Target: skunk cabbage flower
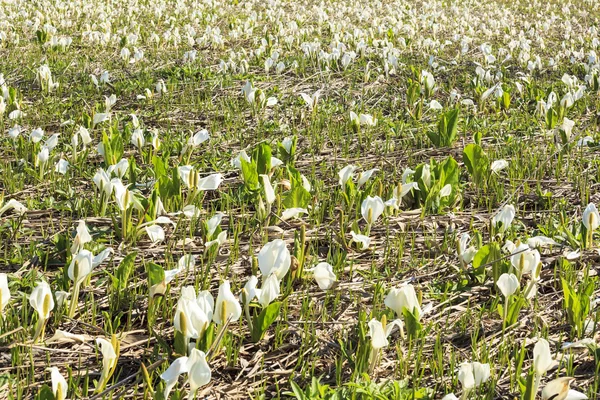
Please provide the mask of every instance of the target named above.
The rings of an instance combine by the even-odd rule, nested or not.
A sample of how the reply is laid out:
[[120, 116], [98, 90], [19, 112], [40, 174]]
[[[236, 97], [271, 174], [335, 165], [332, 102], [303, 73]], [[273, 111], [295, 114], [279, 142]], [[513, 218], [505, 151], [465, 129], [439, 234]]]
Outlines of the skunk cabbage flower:
[[517, 276], [511, 273], [505, 273], [501, 275], [496, 283], [497, 286], [505, 298], [507, 298], [515, 293], [520, 286], [519, 280], [518, 280]]
[[511, 225], [516, 213], [513, 205], [506, 205], [493, 217], [492, 222], [495, 227], [499, 228], [500, 232], [504, 232]]
[[263, 276], [268, 276], [273, 272], [279, 280], [283, 279], [289, 270], [291, 263], [291, 258], [290, 253], [284, 241], [280, 239], [276, 239], [264, 245], [257, 257], [260, 270]]
[[595, 231], [600, 224], [600, 215], [594, 203], [589, 203], [583, 213], [582, 223], [588, 231]]
[[541, 260], [541, 257], [539, 251], [534, 249], [530, 249], [529, 245], [525, 244], [521, 244], [512, 251], [513, 255], [511, 257], [511, 263], [520, 276], [524, 274], [530, 273], [536, 269]]
[[382, 199], [378, 196], [372, 197], [367, 195], [367, 198], [362, 202], [361, 207], [361, 213], [364, 220], [366, 221], [368, 225], [372, 225], [381, 215], [385, 209], [385, 205]]
[[74, 256], [68, 268], [67, 272], [70, 279], [77, 284], [78, 284], [87, 278], [94, 268], [101, 264], [114, 250], [111, 248], [107, 248], [95, 256], [88, 250], [84, 249]]
[[55, 400], [65, 400], [67, 393], [68, 389], [68, 385], [64, 377], [60, 373], [57, 367], [50, 367], [51, 375], [51, 379], [52, 391], [54, 395]]
[[359, 234], [357, 234], [353, 231], [351, 231], [352, 242], [353, 241], [359, 244], [360, 244], [360, 249], [364, 250], [365, 249], [369, 248], [372, 239], [365, 235]]
[[397, 316], [402, 316], [405, 309], [414, 315], [418, 320], [422, 312], [418, 298], [413, 285], [411, 283], [398, 288], [392, 288], [384, 300], [384, 304], [389, 308], [396, 312]]
[[[188, 381], [190, 385], [190, 393], [195, 395], [196, 391], [201, 387], [207, 385], [211, 379], [211, 371], [206, 359], [206, 353], [195, 348], [193, 348], [187, 362], [188, 374]], [[194, 395], [189, 398], [195, 397]]]
[[351, 179], [352, 179], [354, 173], [357, 168], [356, 166], [352, 165], [348, 165], [338, 172], [340, 186], [344, 187], [347, 181]]
[[10, 289], [9, 291], [8, 285], [7, 274], [5, 273], [0, 273], [0, 315], [2, 315], [4, 309], [8, 304], [10, 300], [11, 296]]
[[487, 381], [490, 377], [490, 364], [482, 364], [478, 362], [473, 362], [471, 363], [467, 362], [460, 365], [458, 373], [458, 380], [460, 381], [464, 391], [469, 391], [481, 385]]
[[325, 262], [321, 262], [316, 265], [313, 270], [313, 274], [314, 278], [318, 285], [321, 290], [326, 290], [330, 289], [337, 280], [337, 278], [333, 270], [333, 266]]
[[542, 391], [542, 400], [585, 400], [589, 398], [586, 395], [582, 393], [572, 389], [570, 389], [570, 385], [575, 379], [571, 377], [561, 377], [548, 382]]
[[309, 95], [304, 93], [300, 93], [300, 95], [310, 110], [314, 110], [316, 107], [318, 103], [320, 96], [320, 90], [317, 90], [316, 92], [309, 96]]
[[242, 310], [238, 301], [231, 291], [230, 284], [226, 279], [220, 286], [218, 295], [216, 300], [214, 313], [213, 316], [213, 320], [216, 324], [220, 325], [224, 324], [228, 321], [235, 322], [240, 318]]
[[169, 395], [173, 388], [177, 383], [179, 376], [180, 375], [189, 371], [188, 362], [188, 357], [178, 357], [167, 369], [167, 370], [160, 375], [160, 378], [165, 381], [164, 398], [166, 400], [168, 400]]
[[392, 334], [395, 327], [402, 329], [402, 321], [398, 319], [387, 323], [385, 328], [381, 322], [375, 319], [373, 319], [368, 323], [369, 327], [369, 335], [371, 338], [371, 345], [375, 351], [387, 347], [389, 343], [387, 338]]
[[259, 303], [264, 309], [266, 307], [280, 295], [280, 282], [277, 277], [273, 272], [265, 279], [261, 288], [262, 289], [255, 289], [254, 291]]
[[287, 208], [289, 209], [285, 209], [282, 213], [281, 218], [284, 222], [290, 219], [298, 218], [303, 214], [308, 214], [308, 210], [304, 208]]
[[493, 161], [490, 168], [492, 172], [498, 173], [500, 171], [508, 167], [509, 165], [507, 161], [503, 159], [499, 160]]
[[541, 377], [543, 375], [549, 370], [553, 363], [552, 354], [547, 340], [540, 338], [534, 347], [533, 356], [533, 365], [536, 375]]
[[86, 225], [84, 220], [79, 220], [78, 225], [76, 229], [76, 233], [71, 249], [71, 253], [74, 254], [78, 253], [83, 247], [87, 243], [91, 242], [92, 238]]
[[50, 287], [47, 282], [41, 281], [36, 285], [31, 294], [29, 300], [30, 304], [38, 314], [40, 320], [46, 320], [49, 318], [50, 314], [54, 307], [54, 301]]

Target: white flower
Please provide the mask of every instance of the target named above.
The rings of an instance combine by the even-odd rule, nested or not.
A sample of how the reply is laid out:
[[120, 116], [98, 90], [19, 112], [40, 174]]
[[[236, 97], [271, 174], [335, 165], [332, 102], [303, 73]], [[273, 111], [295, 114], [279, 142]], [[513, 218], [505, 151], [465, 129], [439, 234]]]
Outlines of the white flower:
[[83, 247], [87, 243], [91, 242], [92, 238], [86, 225], [84, 220], [79, 220], [78, 225], [76, 229], [76, 233], [71, 249], [71, 253], [74, 254], [78, 253]]
[[594, 203], [589, 203], [583, 213], [582, 222], [588, 232], [596, 230], [600, 224], [600, 215]]
[[490, 377], [490, 365], [477, 362], [470, 363], [466, 362], [466, 363], [461, 364], [458, 374], [458, 379], [461, 383], [463, 390], [468, 391], [474, 388], [479, 386], [487, 381]]
[[40, 128], [35, 128], [30, 134], [30, 139], [32, 143], [38, 143], [42, 139], [44, 135], [44, 131]]
[[367, 195], [367, 198], [362, 202], [361, 207], [361, 212], [362, 216], [366, 222], [370, 225], [374, 223], [381, 215], [385, 209], [384, 201], [378, 196], [372, 197]]
[[286, 209], [282, 212], [281, 219], [284, 221], [295, 218], [299, 218], [301, 214], [308, 214], [308, 210], [304, 208], [288, 208], [290, 209]]
[[520, 286], [519, 280], [518, 280], [517, 276], [511, 273], [503, 273], [498, 279], [496, 283], [497, 287], [498, 287], [505, 298], [507, 298], [515, 293]]
[[4, 214], [7, 210], [14, 209], [16, 213], [20, 214], [24, 214], [27, 210], [27, 208], [21, 203], [14, 199], [10, 199], [9, 201], [0, 208], [0, 215]]
[[312, 110], [316, 107], [320, 97], [320, 90], [318, 90], [310, 96], [309, 95], [304, 93], [300, 93], [300, 95], [310, 110]]
[[145, 227], [146, 233], [148, 234], [150, 241], [154, 244], [160, 243], [161, 242], [165, 240], [165, 232], [163, 228], [159, 225], [157, 224], [153, 224], [155, 225], [150, 225]]
[[199, 388], [208, 384], [211, 379], [211, 371], [206, 359], [206, 353], [195, 348], [193, 348], [187, 361], [188, 377], [188, 381], [190, 385], [190, 393], [195, 394], [189, 398], [194, 398], [196, 392]]
[[0, 315], [2, 315], [3, 311], [10, 301], [11, 295], [8, 285], [7, 274], [5, 273], [0, 273]]
[[127, 210], [133, 203], [133, 198], [134, 196], [132, 192], [124, 185], [120, 179], [116, 178], [110, 181], [114, 189], [114, 193], [115, 199], [120, 210], [123, 211]]
[[428, 90], [430, 90], [434, 87], [435, 83], [435, 80], [432, 74], [425, 70], [423, 70], [421, 74], [421, 83], [423, 83]]
[[43, 281], [39, 281], [36, 285], [31, 294], [29, 300], [30, 304], [38, 314], [40, 320], [45, 320], [49, 318], [50, 314], [54, 307], [54, 301], [50, 287], [47, 283]]
[[231, 165], [237, 169], [241, 169], [241, 160], [243, 160], [249, 163], [251, 162], [251, 158], [248, 155], [245, 150], [242, 150], [236, 157], [231, 160]]
[[64, 377], [62, 376], [57, 367], [51, 367], [50, 369], [51, 373], [51, 377], [52, 391], [54, 395], [55, 400], [65, 400], [67, 395], [68, 385]]
[[93, 126], [95, 126], [101, 123], [110, 119], [110, 113], [95, 113], [93, 117]]
[[586, 395], [570, 388], [570, 384], [575, 380], [571, 377], [561, 377], [548, 382], [542, 391], [542, 400], [585, 400], [589, 398]]
[[103, 357], [102, 361], [103, 371], [103, 375], [107, 375], [109, 371], [113, 368], [117, 361], [117, 355], [112, 343], [103, 338], [97, 338], [96, 341], [97, 345], [100, 347], [100, 351]]
[[208, 140], [210, 139], [209, 133], [206, 129], [202, 129], [191, 136], [188, 140], [187, 144], [192, 147], [196, 147]]
[[561, 126], [561, 128], [565, 133], [568, 139], [569, 137], [570, 139], [572, 132], [573, 128], [575, 124], [575, 122], [565, 117], [564, 116], [563, 122]]
[[284, 241], [280, 239], [276, 239], [264, 245], [260, 251], [257, 258], [258, 260], [259, 268], [263, 276], [268, 276], [273, 273], [277, 276], [279, 280], [283, 279], [289, 270], [291, 263], [291, 258], [290, 253]]
[[326, 262], [321, 262], [316, 265], [313, 270], [313, 274], [314, 278], [318, 285], [321, 290], [327, 290], [331, 288], [333, 284], [338, 280], [333, 270], [333, 266]]
[[442, 110], [443, 108], [443, 106], [436, 100], [432, 100], [429, 104], [429, 108], [433, 110]]
[[237, 321], [241, 315], [242, 310], [240, 304], [231, 291], [230, 284], [226, 279], [220, 286], [218, 295], [216, 300], [214, 313], [213, 316], [213, 321], [217, 324], [221, 325], [225, 323], [229, 320], [233, 322]]
[[183, 208], [182, 212], [188, 219], [197, 218], [200, 216], [201, 212], [196, 206], [192, 205], [188, 205]]
[[477, 251], [474, 246], [467, 247], [471, 239], [469, 234], [465, 232], [461, 236], [459, 240], [459, 246], [460, 256], [466, 264], [469, 264], [473, 259]]
[[272, 185], [271, 184], [269, 176], [262, 174], [260, 176], [262, 180], [265, 194], [265, 198], [266, 202], [270, 205], [274, 203], [276, 199], [276, 197], [274, 189]]
[[388, 338], [396, 327], [402, 328], [402, 321], [397, 319], [397, 320], [392, 321], [386, 325], [385, 330], [381, 322], [375, 319], [373, 319], [368, 322], [369, 328], [369, 334], [368, 334], [371, 338], [371, 344], [374, 350], [378, 350], [386, 347], [389, 345]]
[[542, 338], [540, 338], [534, 347], [533, 356], [533, 365], [535, 372], [538, 376], [542, 376], [549, 370], [553, 363], [552, 355], [548, 341]]
[[523, 274], [529, 273], [535, 270], [540, 262], [541, 257], [538, 250], [531, 250], [528, 244], [521, 244], [512, 251], [513, 255], [511, 257], [511, 263], [516, 270], [522, 275]]
[[258, 295], [256, 294], [260, 292], [260, 289], [257, 289], [258, 282], [258, 278], [256, 276], [252, 275], [248, 280], [245, 285], [243, 290], [244, 290], [246, 294], [245, 297], [244, 302], [245, 300], [245, 305], [247, 305]]
[[273, 272], [265, 279], [261, 288], [262, 289], [255, 289], [256, 296], [259, 302], [263, 308], [267, 307], [270, 303], [278, 297], [280, 293], [280, 282], [277, 277]]
[[446, 395], [440, 400], [459, 400], [459, 399], [454, 393], [451, 393]]
[[369, 181], [371, 177], [375, 172], [379, 171], [379, 169], [375, 168], [359, 173], [359, 178], [357, 183], [357, 187], [361, 187], [364, 184]]
[[216, 245], [220, 246], [224, 244], [227, 240], [227, 231], [223, 231], [219, 233], [215, 239], [204, 243], [205, 248], [207, 248], [207, 249], [216, 244]]
[[418, 298], [413, 285], [411, 283], [398, 288], [392, 288], [384, 300], [384, 304], [389, 308], [395, 311], [398, 316], [402, 316], [405, 309], [414, 315], [418, 319], [422, 313]]
[[222, 174], [216, 173], [217, 174], [212, 174], [198, 180], [197, 186], [198, 190], [205, 191], [218, 189], [222, 181]]
[[440, 194], [440, 198], [442, 198], [450, 196], [452, 192], [452, 185], [450, 184], [446, 184], [440, 191], [439, 196]]
[[494, 226], [500, 229], [500, 232], [504, 232], [511, 225], [514, 218], [516, 214], [515, 209], [513, 205], [506, 205], [493, 217], [492, 222]]
[[165, 381], [164, 399], [168, 400], [169, 395], [173, 388], [175, 386], [180, 375], [189, 371], [188, 362], [188, 357], [179, 357], [171, 364], [167, 370], [160, 375], [160, 378]]
[[131, 138], [131, 144], [140, 149], [145, 146], [145, 139], [144, 134], [142, 129], [136, 128], [133, 132]]
[[91, 273], [93, 269], [102, 263], [114, 251], [110, 248], [107, 248], [97, 255], [95, 256], [88, 250], [84, 249], [74, 256], [67, 270], [68, 277], [75, 283], [80, 283]]
[[491, 167], [491, 171], [497, 173], [503, 169], [504, 169], [509, 166], [509, 164], [506, 160], [502, 159], [501, 160], [497, 160], [493, 162], [492, 163], [490, 169]]
[[105, 195], [110, 196], [113, 190], [113, 186], [110, 177], [106, 171], [100, 168], [96, 173], [93, 178], [93, 182], [95, 183], [97, 187], [100, 191], [105, 193]]
[[224, 215], [223, 213], [219, 212], [217, 212], [213, 217], [208, 220], [207, 225], [207, 237], [211, 238], [215, 231], [216, 231], [217, 227], [219, 227], [221, 222]]
[[359, 244], [360, 244], [360, 249], [366, 249], [370, 246], [371, 240], [369, 237], [361, 234], [357, 234], [353, 231], [351, 231], [352, 242], [353, 241]]
[[56, 172], [62, 175], [65, 175], [68, 170], [69, 166], [69, 162], [68, 161], [61, 158], [56, 164], [55, 169]]
[[558, 243], [551, 238], [544, 236], [534, 236], [536, 237], [532, 237], [527, 240], [527, 244], [530, 248], [534, 249], [535, 248], [549, 246], [558, 245]]
[[36, 165], [42, 164], [40, 165], [42, 165], [46, 163], [48, 161], [49, 157], [49, 150], [48, 148], [44, 146], [37, 155], [37, 160], [36, 158], [37, 163]]
[[340, 186], [344, 187], [347, 181], [351, 179], [352, 179], [354, 173], [357, 168], [357, 167], [353, 165], [349, 165], [340, 170], [338, 174], [339, 176], [339, 182]]

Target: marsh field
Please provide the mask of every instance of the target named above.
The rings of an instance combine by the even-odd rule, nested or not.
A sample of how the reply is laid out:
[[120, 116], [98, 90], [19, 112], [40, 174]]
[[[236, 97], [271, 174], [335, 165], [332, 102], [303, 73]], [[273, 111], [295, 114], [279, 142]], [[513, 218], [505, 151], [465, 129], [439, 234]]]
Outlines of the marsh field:
[[357, 399], [482, 399], [561, 400], [596, 399], [600, 396], [600, 215], [594, 203], [600, 202], [600, 2], [593, 0], [462, 0], [307, 0], [0, 0], [0, 399]]

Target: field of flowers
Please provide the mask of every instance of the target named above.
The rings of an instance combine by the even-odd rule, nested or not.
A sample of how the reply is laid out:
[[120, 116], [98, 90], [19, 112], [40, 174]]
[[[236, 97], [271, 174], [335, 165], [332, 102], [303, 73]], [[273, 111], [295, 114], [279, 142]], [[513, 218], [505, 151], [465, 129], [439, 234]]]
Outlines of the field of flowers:
[[286, 1], [281, 0], [0, 0], [0, 399], [468, 399], [574, 400], [600, 397], [600, 215], [594, 203], [600, 201], [600, 6], [597, 0], [369, 0]]

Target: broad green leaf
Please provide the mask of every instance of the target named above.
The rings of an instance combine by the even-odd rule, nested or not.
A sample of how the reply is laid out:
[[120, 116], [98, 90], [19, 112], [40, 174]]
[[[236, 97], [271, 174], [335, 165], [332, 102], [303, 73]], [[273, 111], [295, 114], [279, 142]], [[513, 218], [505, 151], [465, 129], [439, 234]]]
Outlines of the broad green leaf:
[[489, 167], [489, 160], [486, 154], [480, 146], [476, 144], [468, 144], [463, 151], [463, 161], [467, 169], [472, 177], [475, 184], [479, 186], [488, 173]]
[[115, 289], [120, 290], [125, 290], [127, 287], [128, 280], [134, 268], [135, 260], [137, 255], [137, 251], [129, 254], [122, 260], [117, 269], [115, 274], [118, 284]]
[[264, 308], [258, 316], [254, 318], [253, 324], [252, 341], [257, 342], [261, 340], [264, 334], [271, 325], [277, 318], [279, 314], [281, 306], [281, 302], [274, 302]]

